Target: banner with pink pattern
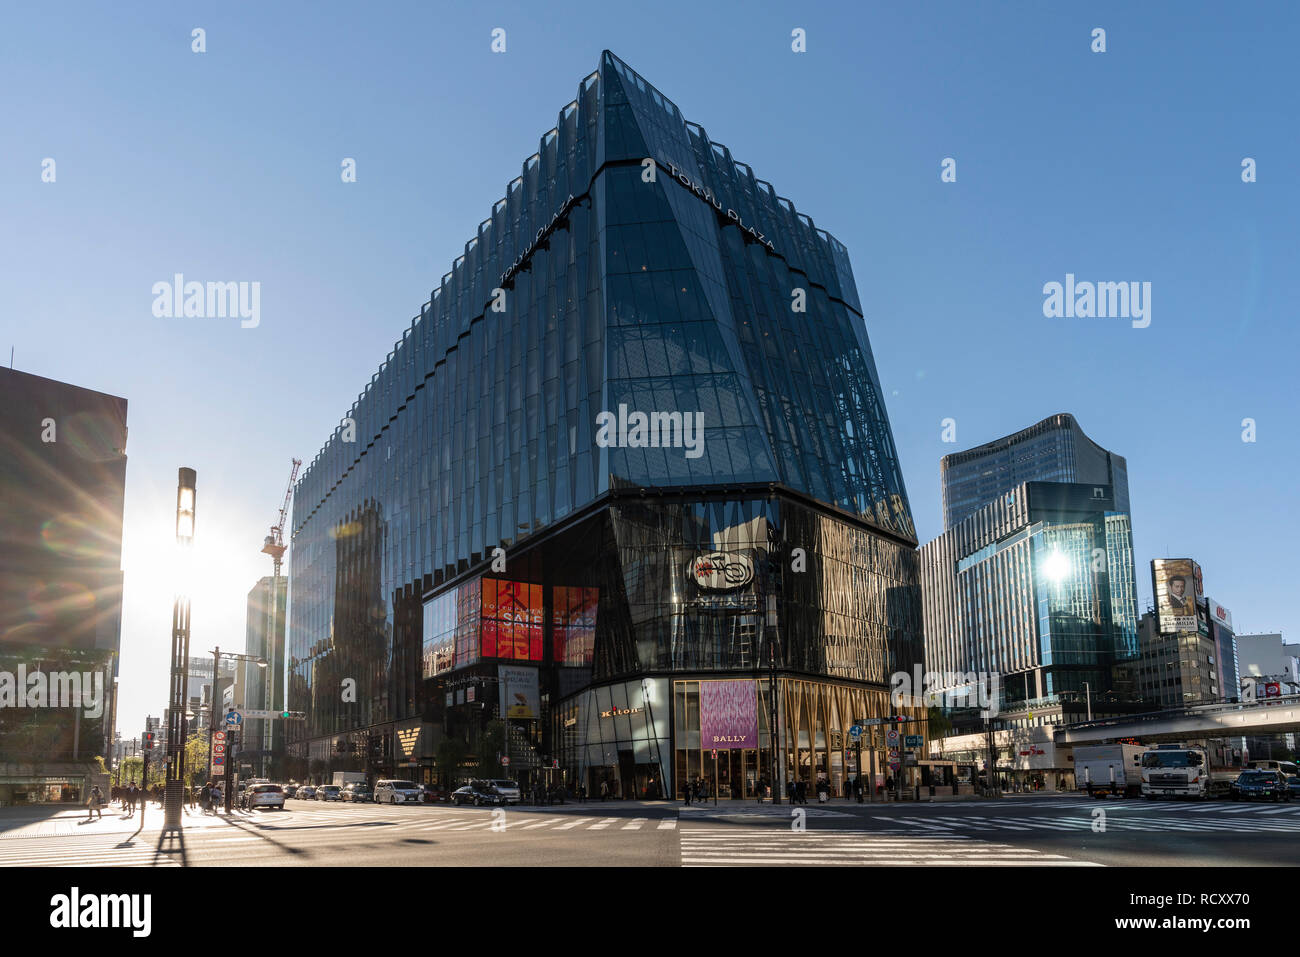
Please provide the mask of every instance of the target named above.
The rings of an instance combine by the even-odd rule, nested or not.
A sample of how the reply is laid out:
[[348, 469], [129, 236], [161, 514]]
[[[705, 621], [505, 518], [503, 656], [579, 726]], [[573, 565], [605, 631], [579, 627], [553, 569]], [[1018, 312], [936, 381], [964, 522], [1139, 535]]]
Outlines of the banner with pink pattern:
[[701, 748], [707, 750], [757, 748], [758, 736], [755, 686], [752, 680], [700, 681]]

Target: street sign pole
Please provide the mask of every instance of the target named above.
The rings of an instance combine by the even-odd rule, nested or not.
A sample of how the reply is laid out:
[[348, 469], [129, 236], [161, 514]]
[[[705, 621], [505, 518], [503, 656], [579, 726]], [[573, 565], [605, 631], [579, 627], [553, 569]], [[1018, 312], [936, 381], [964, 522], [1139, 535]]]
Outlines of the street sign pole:
[[861, 734], [858, 734], [856, 742], [856, 777], [857, 785], [860, 790], [863, 787], [862, 776], [862, 749]]
[[877, 774], [877, 768], [876, 763], [877, 755], [875, 741], [875, 726], [870, 726], [869, 731], [870, 736], [869, 743], [870, 777], [869, 799], [871, 803], [875, 803], [875, 786]]

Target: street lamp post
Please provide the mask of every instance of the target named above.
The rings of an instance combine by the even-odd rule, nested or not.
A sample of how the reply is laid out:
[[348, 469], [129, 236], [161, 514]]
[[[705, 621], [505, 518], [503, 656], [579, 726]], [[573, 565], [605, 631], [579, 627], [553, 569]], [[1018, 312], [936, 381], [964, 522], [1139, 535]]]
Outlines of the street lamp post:
[[[184, 779], [186, 688], [188, 681], [188, 661], [190, 637], [190, 599], [184, 592], [188, 584], [183, 582], [174, 599], [171, 654], [171, 686], [168, 737], [168, 758], [165, 791], [165, 830], [180, 829], [184, 794]], [[178, 481], [175, 530], [177, 546], [187, 553], [192, 543], [195, 520], [195, 496], [196, 474], [193, 469], [181, 467], [178, 472]]]

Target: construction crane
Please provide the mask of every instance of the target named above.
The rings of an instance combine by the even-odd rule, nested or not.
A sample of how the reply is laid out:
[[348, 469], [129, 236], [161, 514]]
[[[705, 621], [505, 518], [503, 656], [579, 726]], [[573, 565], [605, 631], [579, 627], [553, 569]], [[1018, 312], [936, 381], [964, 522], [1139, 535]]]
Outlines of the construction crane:
[[[267, 597], [267, 622], [265, 640], [268, 653], [274, 648], [277, 631], [278, 592], [283, 557], [287, 547], [284, 541], [284, 528], [289, 518], [289, 509], [295, 481], [302, 463], [300, 459], [293, 458], [290, 474], [279, 511], [277, 523], [270, 528], [270, 534], [266, 536], [261, 552], [271, 555], [273, 562], [273, 575]], [[276, 671], [274, 662], [268, 661], [264, 679], [264, 708], [274, 711], [274, 678]], [[272, 721], [262, 720], [261, 764], [264, 774], [266, 770], [265, 755], [272, 750]], [[282, 658], [284, 649], [279, 649]]]
[[272, 555], [274, 568], [274, 577], [279, 579], [283, 555], [287, 547], [284, 542], [283, 535], [283, 530], [288, 517], [288, 511], [292, 496], [294, 483], [301, 465], [303, 461], [293, 458], [291, 471], [279, 511], [277, 523], [271, 527], [269, 535], [265, 539], [261, 552]]

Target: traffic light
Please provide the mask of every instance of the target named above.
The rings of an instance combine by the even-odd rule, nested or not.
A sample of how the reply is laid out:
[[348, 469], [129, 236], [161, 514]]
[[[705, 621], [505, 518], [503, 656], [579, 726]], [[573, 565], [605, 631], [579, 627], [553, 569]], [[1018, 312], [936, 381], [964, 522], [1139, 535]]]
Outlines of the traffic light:
[[145, 732], [143, 736], [144, 740], [144, 750], [151, 750], [154, 748], [155, 738], [155, 732]]

